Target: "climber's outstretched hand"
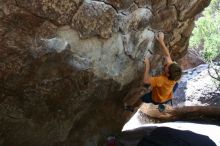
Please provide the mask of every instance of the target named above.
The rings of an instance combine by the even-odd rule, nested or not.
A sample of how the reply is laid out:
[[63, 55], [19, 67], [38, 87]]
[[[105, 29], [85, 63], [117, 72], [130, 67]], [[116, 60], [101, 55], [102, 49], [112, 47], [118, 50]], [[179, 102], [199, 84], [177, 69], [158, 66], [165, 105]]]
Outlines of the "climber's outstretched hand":
[[162, 32], [160, 32], [156, 34], [156, 38], [160, 43], [164, 42], [164, 33]]

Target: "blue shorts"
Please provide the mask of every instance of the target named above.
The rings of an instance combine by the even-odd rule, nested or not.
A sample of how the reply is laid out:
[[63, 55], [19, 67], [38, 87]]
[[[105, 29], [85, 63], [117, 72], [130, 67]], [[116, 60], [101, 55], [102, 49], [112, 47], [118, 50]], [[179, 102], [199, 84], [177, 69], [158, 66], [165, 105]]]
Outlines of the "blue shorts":
[[[157, 103], [152, 100], [152, 92], [148, 92], [150, 93], [147, 93], [141, 97], [141, 100], [146, 103], [152, 103], [158, 105], [156, 104], [160, 104], [162, 103]], [[178, 83], [177, 82], [173, 88], [173, 92], [175, 92], [178, 87]], [[170, 100], [167, 101], [163, 103], [166, 103], [170, 101]]]

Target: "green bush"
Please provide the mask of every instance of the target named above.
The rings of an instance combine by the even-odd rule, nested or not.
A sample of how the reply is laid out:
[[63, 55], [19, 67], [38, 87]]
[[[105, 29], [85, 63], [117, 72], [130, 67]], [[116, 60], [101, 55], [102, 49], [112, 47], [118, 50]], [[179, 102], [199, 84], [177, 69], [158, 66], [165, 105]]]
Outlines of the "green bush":
[[208, 62], [213, 60], [220, 52], [220, 0], [212, 0], [209, 6], [203, 11], [202, 15], [195, 23], [195, 27], [192, 33], [193, 34], [190, 39], [190, 48], [200, 48], [201, 52], [199, 53], [202, 54], [202, 58]]

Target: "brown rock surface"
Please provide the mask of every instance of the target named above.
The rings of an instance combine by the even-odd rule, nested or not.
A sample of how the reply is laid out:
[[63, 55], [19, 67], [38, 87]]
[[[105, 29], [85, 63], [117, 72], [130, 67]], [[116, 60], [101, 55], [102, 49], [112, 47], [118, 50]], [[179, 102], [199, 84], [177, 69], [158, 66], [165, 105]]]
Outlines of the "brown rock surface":
[[[143, 73], [144, 66], [142, 62], [143, 57], [146, 52], [151, 59], [152, 65], [152, 73], [155, 74], [159, 71], [162, 63], [161, 54], [154, 37], [155, 33], [162, 30], [166, 35], [166, 43], [172, 51], [172, 56], [177, 59], [186, 53], [189, 39], [193, 26], [194, 17], [206, 7], [210, 1], [205, 2], [200, 0], [185, 1], [180, 5], [178, 0], [168, 1], [155, 1], [151, 0], [147, 1], [117, 1], [105, 0], [101, 1], [59, 0], [0, 0], [0, 136], [0, 145], [9, 146], [37, 146], [41, 145], [50, 146], [91, 146], [102, 145], [107, 135], [120, 131], [130, 115], [122, 109], [123, 100], [131, 89], [136, 88], [140, 85]], [[148, 51], [153, 54], [149, 55]]]
[[95, 2], [87, 3], [85, 2], [80, 8], [74, 16], [72, 20], [72, 24], [74, 28], [80, 32], [81, 37], [85, 38], [86, 36], [87, 38], [89, 37], [98, 35], [104, 38], [108, 38], [111, 37], [112, 33], [118, 31], [117, 16], [117, 14], [114, 8], [113, 7], [102, 2], [98, 2], [94, 1]]
[[32, 1], [26, 0], [16, 0], [16, 2], [17, 6], [24, 9], [25, 10], [38, 16], [52, 21], [59, 24], [68, 24], [70, 23], [73, 16], [77, 11], [81, 4], [82, 4], [83, 0], [30, 0]]
[[188, 52], [184, 57], [179, 60], [178, 61], [179, 64], [181, 64], [182, 69], [186, 70], [189, 69], [199, 66], [201, 64], [202, 64], [206, 63], [197, 56], [189, 52]]

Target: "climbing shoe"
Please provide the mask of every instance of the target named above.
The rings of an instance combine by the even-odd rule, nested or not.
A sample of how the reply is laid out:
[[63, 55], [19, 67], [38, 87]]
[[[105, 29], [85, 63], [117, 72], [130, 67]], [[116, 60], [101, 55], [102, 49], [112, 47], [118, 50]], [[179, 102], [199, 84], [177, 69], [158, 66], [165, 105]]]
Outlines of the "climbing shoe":
[[161, 112], [163, 112], [165, 110], [165, 106], [163, 104], [159, 104], [158, 106], [158, 110]]

